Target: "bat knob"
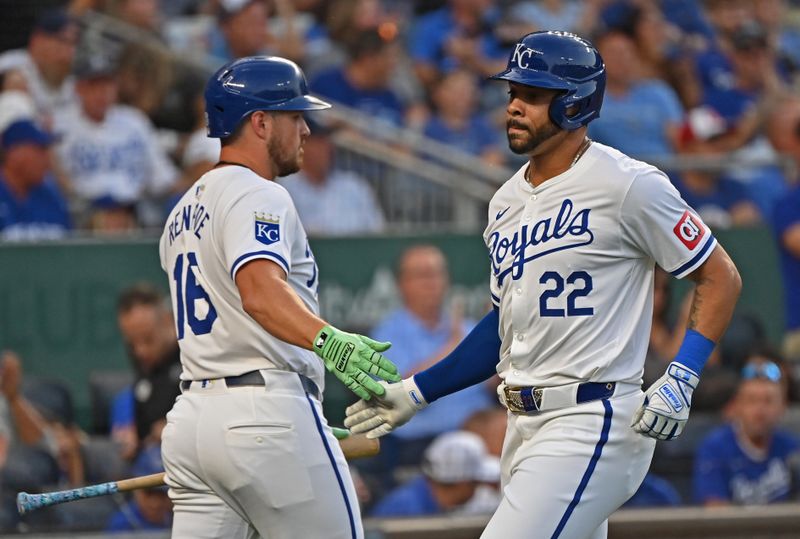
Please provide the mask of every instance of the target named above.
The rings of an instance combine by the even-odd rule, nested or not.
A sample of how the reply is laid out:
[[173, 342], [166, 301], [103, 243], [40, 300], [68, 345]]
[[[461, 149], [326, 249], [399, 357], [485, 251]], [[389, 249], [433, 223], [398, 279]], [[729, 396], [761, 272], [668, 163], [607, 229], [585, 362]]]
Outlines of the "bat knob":
[[16, 503], [18, 511], [20, 515], [24, 515], [27, 511], [28, 508], [30, 495], [25, 492], [21, 492], [17, 494]]

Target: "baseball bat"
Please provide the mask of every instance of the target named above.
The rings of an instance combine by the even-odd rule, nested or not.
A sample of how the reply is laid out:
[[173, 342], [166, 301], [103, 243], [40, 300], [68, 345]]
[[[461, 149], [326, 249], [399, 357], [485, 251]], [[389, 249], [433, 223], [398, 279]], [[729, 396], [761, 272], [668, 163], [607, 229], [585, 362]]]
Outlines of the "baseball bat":
[[[66, 490], [47, 493], [33, 494], [21, 492], [17, 496], [17, 508], [20, 516], [40, 508], [82, 499], [108, 495], [120, 492], [165, 486], [164, 472], [150, 475], [135, 477], [118, 481], [104, 483]], [[355, 459], [368, 457], [376, 455], [380, 449], [380, 443], [378, 439], [369, 439], [362, 435], [352, 435], [347, 438], [338, 440], [346, 459]]]

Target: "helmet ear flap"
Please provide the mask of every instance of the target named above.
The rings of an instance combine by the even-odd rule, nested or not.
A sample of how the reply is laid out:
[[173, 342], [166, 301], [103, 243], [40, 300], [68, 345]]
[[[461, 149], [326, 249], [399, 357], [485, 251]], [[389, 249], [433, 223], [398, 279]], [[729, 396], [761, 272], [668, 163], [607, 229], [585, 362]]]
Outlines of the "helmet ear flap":
[[565, 99], [568, 93], [563, 93], [553, 98], [548, 111], [550, 119], [559, 127], [565, 130], [569, 130], [573, 129], [570, 123], [570, 119], [566, 112], [568, 108]]
[[600, 115], [604, 85], [595, 81], [586, 81], [575, 89], [569, 90], [554, 98], [549, 110], [549, 115], [555, 124], [566, 130], [574, 130], [586, 125]]

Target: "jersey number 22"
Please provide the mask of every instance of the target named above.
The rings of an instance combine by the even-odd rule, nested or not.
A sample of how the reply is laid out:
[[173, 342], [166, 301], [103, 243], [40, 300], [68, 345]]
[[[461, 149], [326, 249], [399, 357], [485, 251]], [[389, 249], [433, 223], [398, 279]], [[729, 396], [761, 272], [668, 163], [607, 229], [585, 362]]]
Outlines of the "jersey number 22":
[[540, 278], [540, 284], [546, 284], [551, 283], [552, 288], [545, 290], [539, 298], [539, 307], [540, 317], [589, 316], [594, 314], [593, 307], [577, 306], [577, 300], [588, 295], [593, 289], [592, 277], [586, 271], [575, 271], [566, 278], [566, 284], [571, 285], [572, 291], [567, 295], [566, 309], [552, 306], [548, 304], [551, 298], [557, 306], [559, 304], [556, 300], [565, 290], [565, 280], [557, 271], [546, 271]]

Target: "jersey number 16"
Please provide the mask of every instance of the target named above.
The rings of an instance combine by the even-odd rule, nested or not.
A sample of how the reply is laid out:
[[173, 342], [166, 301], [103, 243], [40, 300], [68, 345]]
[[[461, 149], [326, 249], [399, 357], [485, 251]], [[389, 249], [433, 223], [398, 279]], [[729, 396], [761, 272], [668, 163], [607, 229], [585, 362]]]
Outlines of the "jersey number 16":
[[[210, 299], [209, 295], [197, 281], [195, 271], [199, 271], [195, 252], [190, 252], [186, 254], [188, 262], [184, 280], [184, 254], [179, 254], [175, 262], [173, 277], [175, 284], [177, 304], [176, 313], [177, 318], [176, 322], [179, 341], [184, 337], [186, 321], [195, 336], [210, 333], [213, 324], [217, 317], [217, 312]], [[204, 316], [197, 311], [202, 309], [206, 311]], [[203, 301], [208, 309], [201, 307]]]

